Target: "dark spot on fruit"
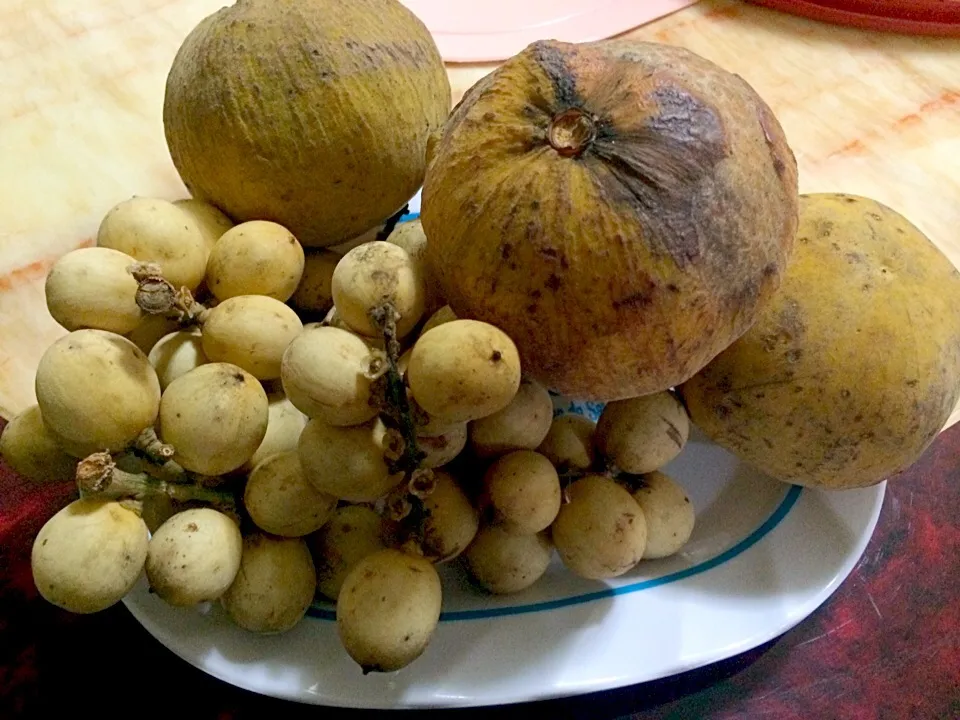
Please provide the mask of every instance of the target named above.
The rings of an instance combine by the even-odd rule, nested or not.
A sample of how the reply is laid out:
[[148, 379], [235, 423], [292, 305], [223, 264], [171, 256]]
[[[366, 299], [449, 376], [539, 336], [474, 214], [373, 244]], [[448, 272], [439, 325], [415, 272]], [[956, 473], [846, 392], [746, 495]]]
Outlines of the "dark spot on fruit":
[[238, 372], [237, 372], [232, 375], [233, 379], [240, 383], [246, 382], [245, 381], [245, 377], [242, 373]]
[[[818, 238], [825, 238], [830, 236], [834, 228], [834, 223], [831, 221], [820, 219], [815, 224], [815, 230]], [[839, 249], [838, 245], [834, 243], [834, 248]]]
[[483, 120], [488, 122], [492, 122], [496, 120], [496, 115], [493, 111], [489, 111], [483, 114]]
[[519, 266], [516, 262], [510, 262], [509, 265], [510, 270], [515, 271], [517, 270]]
[[841, 389], [840, 394], [841, 397], [846, 399], [850, 397], [851, 396], [851, 392], [847, 389]]
[[679, 448], [683, 448], [683, 438], [681, 433], [674, 423], [673, 423], [668, 419], [660, 415], [660, 419], [668, 426], [666, 431], [668, 436], [677, 446]]
[[512, 245], [508, 243], [504, 243], [500, 249], [501, 258], [505, 260], [509, 258], [511, 254], [513, 249]]
[[552, 247], [543, 247], [539, 248], [539, 252], [544, 256], [550, 258], [557, 258], [559, 254], [556, 248]]
[[48, 544], [48, 539], [44, 539], [41, 544], [41, 546], [46, 546], [47, 542]]
[[794, 393], [798, 393], [803, 392], [804, 388], [800, 385], [796, 385], [793, 389]]
[[668, 291], [669, 291], [673, 293], [679, 293], [679, 288], [676, 284], [672, 283], [668, 283], [666, 287]]
[[613, 301], [612, 305], [614, 309], [618, 310], [624, 307], [639, 308], [649, 306], [652, 302], [651, 296], [643, 291], [639, 291], [619, 300]]
[[872, 285], [868, 283], [866, 283], [862, 285], [862, 290], [863, 292], [867, 292], [871, 290], [872, 289]]
[[792, 363], [796, 363], [801, 359], [802, 355], [802, 351], [799, 349], [794, 349], [786, 352], [785, 358], [788, 362]]
[[770, 263], [764, 267], [763, 272], [764, 277], [770, 277], [777, 273], [777, 267], [775, 263]]
[[688, 497], [684, 497], [684, 502], [686, 503], [690, 503], [690, 501]]
[[808, 244], [809, 242], [809, 238], [805, 236], [797, 237], [797, 241], [802, 244]]
[[917, 386], [919, 381], [917, 379], [914, 379], [906, 381], [906, 385], [909, 387], [915, 387]]
[[850, 252], [845, 254], [846, 260], [850, 263], [857, 264], [862, 263], [863, 257], [860, 253], [854, 252]]
[[196, 523], [191, 522], [186, 526], [185, 527], [185, 532], [190, 532], [190, 533], [198, 531], [198, 527]]
[[551, 273], [546, 282], [546, 286], [550, 291], [556, 292], [560, 288], [561, 284], [561, 280], [559, 276], [553, 273]]
[[552, 84], [558, 106], [569, 108], [579, 105], [574, 76], [567, 65], [565, 53], [549, 42], [539, 41], [533, 45], [533, 59], [542, 69]]
[[879, 214], [870, 212], [872, 213], [868, 213], [869, 217], [876, 221], [882, 221], [883, 217]]
[[844, 201], [849, 204], [850, 203], [856, 203], [857, 199], [853, 197], [848, 196], [844, 196]]
[[403, 641], [404, 642], [409, 642], [411, 638], [411, 635], [408, 634], [404, 636]]
[[539, 210], [540, 206], [540, 204], [538, 200], [532, 200], [530, 203], [530, 209], [533, 210]]
[[804, 467], [803, 466], [803, 464], [801, 461], [797, 461], [796, 460], [795, 467], [800, 468]]
[[788, 419], [784, 423], [786, 427], [793, 427], [794, 423], [793, 421]]
[[730, 410], [726, 407], [722, 405], [715, 405], [714, 408], [714, 412], [717, 417], [721, 419], [727, 418], [730, 414]]
[[854, 417], [854, 421], [857, 422], [861, 421], [863, 419], [863, 415], [859, 413]]
[[181, 414], [180, 413], [176, 413], [176, 415], [175, 415], [177, 419], [179, 419], [181, 418]]
[[720, 378], [717, 384], [717, 389], [722, 393], [727, 393], [731, 391], [732, 387], [732, 380], [729, 375], [725, 375]]
[[715, 108], [684, 87], [665, 80], [646, 96], [652, 106], [646, 120], [626, 137], [611, 123], [600, 123], [596, 141], [584, 157], [588, 164], [603, 163], [603, 173], [611, 175], [616, 182], [604, 182], [604, 187], [613, 199], [627, 206], [650, 235], [660, 240], [661, 250], [680, 266], [700, 260], [704, 253], [702, 229], [707, 221], [703, 214], [717, 212], [716, 201], [704, 198], [703, 204], [698, 202], [709, 183], [701, 186], [700, 180], [711, 176], [714, 166], [726, 157], [728, 148], [724, 128]]
[[529, 243], [533, 241], [542, 234], [542, 227], [537, 222], [530, 220], [525, 227], [524, 236]]

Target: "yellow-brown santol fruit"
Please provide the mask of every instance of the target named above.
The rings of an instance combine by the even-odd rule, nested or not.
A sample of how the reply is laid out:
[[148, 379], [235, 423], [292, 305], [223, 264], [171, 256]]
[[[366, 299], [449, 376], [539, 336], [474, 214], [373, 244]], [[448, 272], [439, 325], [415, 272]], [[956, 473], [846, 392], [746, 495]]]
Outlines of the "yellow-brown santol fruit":
[[797, 244], [779, 292], [764, 309], [754, 327], [680, 388], [692, 419], [709, 438], [775, 478], [796, 484], [834, 490], [875, 485], [912, 465], [945, 425], [960, 396], [960, 275], [947, 257], [916, 227], [897, 212], [869, 198], [827, 193], [802, 196]]
[[384, 222], [413, 196], [423, 181], [427, 139], [449, 115], [451, 99], [449, 82], [437, 47], [423, 23], [398, 0], [239, 0], [202, 20], [185, 39], [167, 76], [163, 115], [167, 143], [175, 167], [192, 195], [218, 207], [235, 221], [270, 220], [285, 226], [305, 246], [329, 246], [349, 240]]
[[486, 321], [504, 330], [519, 346], [524, 371], [550, 388], [578, 398], [612, 400], [660, 391], [686, 380], [746, 330], [777, 287], [792, 246], [797, 220], [797, 168], [781, 127], [770, 108], [745, 80], [682, 48], [625, 40], [574, 45], [550, 41], [533, 44], [472, 87], [450, 116], [440, 136], [432, 139], [422, 201], [422, 224], [428, 240], [426, 257], [456, 315]]

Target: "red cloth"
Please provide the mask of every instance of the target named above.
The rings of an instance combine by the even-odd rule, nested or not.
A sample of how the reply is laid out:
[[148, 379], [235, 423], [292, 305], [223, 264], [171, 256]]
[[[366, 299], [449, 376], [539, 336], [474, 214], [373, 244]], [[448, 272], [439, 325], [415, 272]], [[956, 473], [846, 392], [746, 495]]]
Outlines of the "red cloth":
[[[550, 717], [720, 720], [771, 718], [775, 720], [957, 720], [960, 716], [960, 469], [960, 426], [947, 431], [907, 474], [890, 483], [877, 529], [858, 567], [825, 605], [794, 629], [770, 643], [735, 658], [672, 678], [611, 692], [537, 704]], [[318, 709], [259, 696], [215, 680], [178, 659], [144, 631], [122, 605], [92, 616], [72, 616], [40, 600], [32, 582], [28, 559], [33, 538], [45, 520], [72, 497], [70, 484], [38, 486], [17, 476], [0, 463], [0, 718], [21, 717], [49, 718], [89, 711], [96, 717], [253, 718], [347, 718], [378, 717], [373, 713]], [[528, 706], [455, 712], [456, 717], [498, 718], [528, 715]]]

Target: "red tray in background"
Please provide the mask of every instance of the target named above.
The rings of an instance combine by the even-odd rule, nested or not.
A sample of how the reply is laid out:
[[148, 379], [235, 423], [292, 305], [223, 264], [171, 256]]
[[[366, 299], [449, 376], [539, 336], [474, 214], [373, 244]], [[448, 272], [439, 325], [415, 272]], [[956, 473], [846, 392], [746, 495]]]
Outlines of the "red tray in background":
[[800, 15], [827, 22], [852, 26], [863, 29], [919, 35], [960, 37], [960, 0], [751, 0], [751, 2], [793, 14]]

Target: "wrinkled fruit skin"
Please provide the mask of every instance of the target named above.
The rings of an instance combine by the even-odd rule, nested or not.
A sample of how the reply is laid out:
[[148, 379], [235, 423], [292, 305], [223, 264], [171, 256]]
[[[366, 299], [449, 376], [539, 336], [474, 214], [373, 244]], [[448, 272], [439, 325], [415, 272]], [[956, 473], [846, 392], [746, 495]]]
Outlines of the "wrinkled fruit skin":
[[774, 113], [744, 80], [681, 48], [633, 41], [610, 41], [577, 45], [546, 41], [533, 44], [472, 87], [452, 113], [439, 139], [434, 138], [423, 192], [422, 223], [428, 239], [427, 260], [454, 312], [495, 324], [517, 341], [525, 372], [555, 390], [582, 399], [612, 400], [660, 391], [683, 382], [742, 334], [777, 288], [793, 242], [797, 219], [797, 172], [795, 160]]
[[257, 219], [284, 224], [304, 246], [328, 246], [351, 239], [383, 222], [410, 199], [423, 181], [427, 136], [440, 127], [450, 110], [450, 88], [443, 62], [430, 34], [420, 20], [397, 0], [297, 0], [241, 0], [205, 18], [185, 39], [168, 74], [163, 112], [167, 143], [174, 164], [192, 195], [216, 205], [236, 222]]
[[797, 245], [780, 290], [748, 332], [680, 388], [692, 420], [709, 438], [775, 478], [789, 483], [831, 489], [872, 486], [909, 467], [938, 435], [960, 398], [960, 330], [955, 323], [960, 302], [960, 276], [947, 257], [913, 225], [893, 210], [868, 198], [833, 193], [802, 196]]

